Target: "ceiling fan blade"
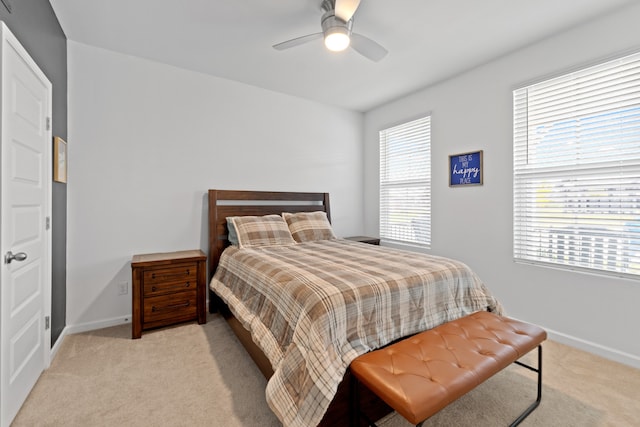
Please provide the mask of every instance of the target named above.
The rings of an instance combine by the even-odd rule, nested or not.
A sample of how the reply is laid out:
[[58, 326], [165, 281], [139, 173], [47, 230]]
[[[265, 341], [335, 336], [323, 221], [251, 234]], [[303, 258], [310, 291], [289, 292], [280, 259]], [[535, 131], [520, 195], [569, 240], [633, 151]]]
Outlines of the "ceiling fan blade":
[[385, 48], [376, 42], [362, 35], [355, 33], [351, 33], [351, 47], [359, 53], [365, 57], [375, 62], [377, 62], [384, 58], [388, 52]]
[[323, 33], [322, 32], [318, 33], [315, 33], [303, 36], [273, 45], [273, 48], [277, 50], [283, 50], [297, 46], [323, 37]]
[[335, 16], [347, 22], [352, 18], [356, 11], [360, 3], [360, 0], [335, 0], [335, 6], [334, 8], [335, 12]]

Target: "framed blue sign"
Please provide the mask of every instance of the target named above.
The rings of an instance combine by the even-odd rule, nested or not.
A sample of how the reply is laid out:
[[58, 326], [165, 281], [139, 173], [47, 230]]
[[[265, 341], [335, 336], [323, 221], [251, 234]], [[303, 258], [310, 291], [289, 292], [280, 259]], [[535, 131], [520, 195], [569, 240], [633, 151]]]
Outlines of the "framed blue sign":
[[471, 185], [483, 185], [483, 150], [479, 151], [461, 154], [451, 155], [449, 157], [449, 171], [450, 175], [449, 180], [449, 186], [453, 187]]

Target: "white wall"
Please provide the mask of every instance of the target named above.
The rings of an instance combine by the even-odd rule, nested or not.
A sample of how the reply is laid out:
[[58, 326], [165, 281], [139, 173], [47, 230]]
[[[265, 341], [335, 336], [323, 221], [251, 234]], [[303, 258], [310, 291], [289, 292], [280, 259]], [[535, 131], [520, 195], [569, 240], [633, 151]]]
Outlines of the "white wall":
[[[640, 367], [640, 283], [636, 280], [626, 280], [513, 263], [512, 255], [512, 91], [519, 86], [605, 59], [618, 53], [640, 48], [640, 4], [548, 39], [459, 76], [371, 111], [365, 115], [365, 232], [376, 235], [378, 228], [378, 130], [409, 120], [428, 112], [432, 113], [432, 253], [459, 258], [471, 266], [503, 303], [509, 315], [539, 324], [554, 332], [553, 338]], [[448, 188], [448, 155], [484, 149], [484, 186], [469, 188]]]
[[206, 204], [205, 194], [208, 188], [261, 190], [330, 192], [333, 225], [338, 235], [361, 234], [363, 218], [363, 178], [362, 147], [363, 115], [252, 87], [76, 43], [68, 42], [69, 104], [68, 239], [67, 324], [72, 332], [124, 321], [131, 313], [131, 295], [118, 296], [117, 283], [131, 280], [130, 262], [132, 254], [200, 248], [207, 249]]

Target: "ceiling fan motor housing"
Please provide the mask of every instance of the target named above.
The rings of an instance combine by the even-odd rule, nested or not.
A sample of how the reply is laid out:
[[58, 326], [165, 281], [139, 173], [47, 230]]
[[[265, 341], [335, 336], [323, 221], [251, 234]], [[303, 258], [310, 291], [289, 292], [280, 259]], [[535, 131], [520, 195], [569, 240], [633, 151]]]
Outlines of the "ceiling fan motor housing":
[[337, 32], [343, 33], [351, 37], [352, 28], [353, 24], [353, 18], [347, 22], [346, 22], [335, 15], [335, 10], [329, 10], [323, 14], [321, 20], [321, 24], [324, 35], [326, 36], [332, 33]]

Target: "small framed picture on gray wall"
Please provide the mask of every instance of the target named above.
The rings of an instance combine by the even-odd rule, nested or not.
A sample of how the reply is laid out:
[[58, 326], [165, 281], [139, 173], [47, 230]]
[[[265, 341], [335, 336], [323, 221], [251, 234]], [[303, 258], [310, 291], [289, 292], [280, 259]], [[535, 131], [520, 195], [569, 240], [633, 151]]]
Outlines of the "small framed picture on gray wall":
[[62, 138], [58, 137], [54, 137], [53, 158], [53, 177], [54, 181], [63, 183], [67, 183], [67, 144]]

